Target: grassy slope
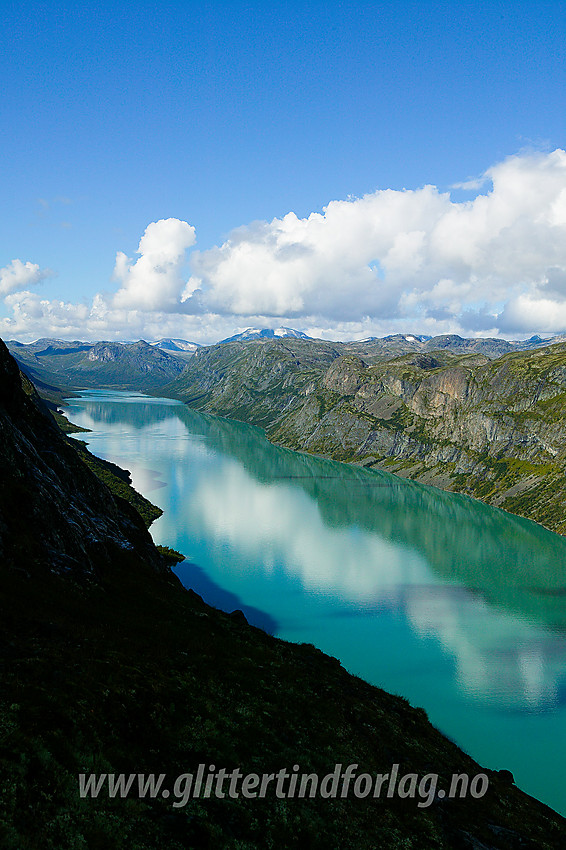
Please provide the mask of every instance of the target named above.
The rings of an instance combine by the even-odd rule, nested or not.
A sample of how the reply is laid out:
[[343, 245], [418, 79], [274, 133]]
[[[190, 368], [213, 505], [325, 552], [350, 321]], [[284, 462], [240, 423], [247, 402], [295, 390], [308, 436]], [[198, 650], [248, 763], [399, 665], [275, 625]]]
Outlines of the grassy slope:
[[[147, 528], [164, 512], [153, 504], [132, 487], [130, 473], [118, 466], [94, 455], [89, 451], [85, 442], [75, 439], [73, 443], [81, 459], [96, 476], [101, 481], [107, 486], [112, 493], [130, 503], [142, 517]], [[71, 422], [59, 411], [57, 406], [40, 394], [40, 395], [63, 434], [69, 434], [82, 433], [88, 430], [80, 427]], [[34, 391], [34, 385], [23, 375], [22, 385], [27, 394], [31, 395]]]
[[78, 454], [85, 463], [110, 490], [113, 494], [124, 499], [134, 507], [142, 517], [148, 528], [155, 519], [162, 515], [163, 511], [147, 499], [131, 486], [129, 473], [114, 464], [97, 457], [88, 451], [85, 443], [76, 439], [72, 441], [77, 447]]

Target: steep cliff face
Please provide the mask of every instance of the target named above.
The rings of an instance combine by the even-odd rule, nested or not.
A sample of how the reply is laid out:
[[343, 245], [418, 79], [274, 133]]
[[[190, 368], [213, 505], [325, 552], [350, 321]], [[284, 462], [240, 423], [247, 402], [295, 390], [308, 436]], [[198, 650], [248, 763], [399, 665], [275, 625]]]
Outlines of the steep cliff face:
[[242, 347], [226, 360], [213, 348], [201, 353], [167, 390], [196, 408], [244, 420], [263, 426], [272, 442], [342, 460], [377, 466], [410, 478], [476, 496], [486, 502], [535, 520], [560, 533], [566, 533], [566, 431], [564, 420], [566, 397], [566, 344], [512, 353], [493, 361], [480, 353], [454, 354], [445, 350], [411, 353], [378, 362], [357, 355], [332, 344], [297, 341], [291, 351], [283, 351], [278, 343], [265, 343], [260, 358], [257, 349]]
[[166, 386], [163, 392], [181, 398], [191, 406], [267, 427], [276, 419], [299, 407], [315, 386], [321, 375], [340, 354], [340, 345], [316, 341], [285, 339], [250, 342], [225, 343], [199, 350], [193, 357], [180, 377]]
[[60, 431], [28, 380], [23, 376], [4, 345], [0, 340], [0, 464], [2, 471], [2, 487], [0, 493], [0, 565], [33, 572], [38, 567], [61, 573], [71, 572], [75, 576], [94, 576], [120, 556], [130, 552], [158, 569], [163, 569], [161, 559], [139, 514], [123, 499], [115, 497], [83, 461], [76, 449]]
[[[566, 461], [566, 433], [564, 422], [566, 348], [563, 344], [527, 353], [514, 353], [491, 363], [480, 357], [446, 358], [424, 363], [406, 356], [382, 365], [358, 369], [356, 383], [336, 397], [330, 411], [320, 416], [309, 434], [301, 434], [303, 418], [299, 410], [294, 420], [282, 424], [273, 437], [280, 440], [292, 435], [303, 449], [329, 452], [346, 460], [357, 460], [440, 486], [474, 495], [487, 502], [531, 518], [560, 533], [566, 530], [564, 474]], [[328, 372], [321, 380], [322, 389], [337, 392]], [[335, 362], [332, 370], [340, 370], [340, 362]]]

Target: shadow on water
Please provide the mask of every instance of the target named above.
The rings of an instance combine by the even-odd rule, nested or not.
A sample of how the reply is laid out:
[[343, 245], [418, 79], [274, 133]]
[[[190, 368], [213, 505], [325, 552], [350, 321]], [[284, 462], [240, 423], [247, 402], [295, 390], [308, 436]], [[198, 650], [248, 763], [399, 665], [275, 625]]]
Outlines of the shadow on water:
[[258, 627], [272, 635], [277, 632], [279, 624], [270, 614], [252, 606], [245, 605], [237, 595], [226, 590], [210, 579], [199, 565], [185, 561], [177, 565], [173, 570], [184, 586], [193, 590], [197, 593], [210, 605], [228, 613], [238, 610], [242, 611], [250, 624]]

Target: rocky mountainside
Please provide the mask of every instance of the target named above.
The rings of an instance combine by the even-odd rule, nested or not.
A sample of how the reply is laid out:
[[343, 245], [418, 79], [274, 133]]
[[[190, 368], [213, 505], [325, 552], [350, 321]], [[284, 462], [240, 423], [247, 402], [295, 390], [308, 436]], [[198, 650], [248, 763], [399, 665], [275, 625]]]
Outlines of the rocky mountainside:
[[397, 334], [379, 338], [371, 338], [367, 340], [346, 343], [347, 351], [357, 354], [367, 359], [379, 360], [407, 353], [426, 353], [432, 351], [445, 350], [455, 353], [481, 353], [492, 359], [518, 349], [521, 344], [500, 339], [490, 338], [466, 339], [454, 334], [437, 336], [432, 338], [409, 334]]
[[564, 426], [566, 395], [566, 343], [508, 353], [494, 360], [477, 351], [452, 352], [443, 348], [385, 358], [366, 354], [360, 343], [347, 346], [331, 343], [290, 340], [268, 341], [261, 345], [217, 346], [201, 350], [180, 377], [160, 391], [176, 396], [194, 408], [261, 425], [273, 442], [292, 448], [377, 467], [444, 488], [473, 495], [488, 503], [532, 519], [559, 533], [566, 533], [566, 430]]
[[187, 356], [185, 352], [178, 352], [179, 356], [143, 341], [132, 343], [100, 342], [95, 343], [71, 342], [42, 339], [28, 345], [11, 342], [6, 344], [22, 369], [32, 381], [66, 390], [73, 388], [107, 388], [144, 391], [153, 391], [183, 372]]
[[[372, 337], [361, 340], [335, 344], [343, 346], [343, 353], [354, 352], [362, 355], [367, 359], [389, 358], [404, 353], [421, 353], [445, 349], [454, 353], [481, 353], [493, 359], [513, 351], [528, 350], [566, 341], [566, 335], [559, 335], [552, 338], [541, 338], [538, 334], [526, 340], [510, 341], [498, 338], [464, 338], [454, 334], [446, 334], [433, 337], [414, 334], [393, 334], [382, 338]], [[250, 328], [243, 332], [220, 341], [221, 343], [234, 342], [264, 341], [268, 339], [279, 339], [294, 338], [308, 340], [313, 340], [302, 332], [284, 327], [276, 329], [264, 329]]]
[[262, 425], [269, 426], [275, 418], [283, 416], [303, 401], [308, 384], [319, 377], [342, 352], [342, 345], [320, 341], [289, 340], [279, 341], [221, 343], [197, 351], [180, 377], [166, 386], [163, 390], [197, 408]]
[[0, 464], [2, 471], [2, 486], [0, 496], [0, 558], [4, 567], [13, 565], [32, 573], [38, 567], [56, 573], [95, 577], [98, 571], [126, 552], [134, 552], [156, 568], [162, 568], [161, 560], [139, 514], [124, 500], [112, 494], [59, 429], [50, 413], [45, 409], [33, 386], [19, 371], [16, 364], [0, 340]]
[[[7, 342], [8, 348], [22, 369], [40, 390], [42, 397], [60, 403], [63, 392], [68, 394], [78, 388], [103, 388], [155, 392], [179, 376], [195, 351], [208, 348], [198, 344], [179, 339], [163, 339], [149, 344], [142, 340], [130, 343], [65, 341], [50, 339], [41, 339], [33, 343], [23, 344], [14, 340]], [[376, 363], [407, 353], [425, 353], [442, 349], [457, 354], [480, 353], [492, 359], [514, 351], [543, 347], [549, 342], [537, 336], [525, 341], [511, 342], [499, 339], [465, 339], [456, 335], [445, 335], [432, 338], [409, 334], [399, 334], [353, 342], [337, 343], [312, 340], [304, 333], [287, 327], [272, 329], [251, 328], [224, 340], [217, 344], [246, 343], [254, 342], [261, 345], [268, 340], [280, 341], [298, 339], [314, 344], [321, 343], [345, 354], [351, 353], [361, 357], [367, 364]]]
[[478, 775], [482, 768], [430, 725], [424, 712], [350, 675], [337, 662], [310, 646], [284, 643], [248, 625], [240, 612], [230, 616], [207, 606], [196, 594], [184, 590], [162, 565], [140, 518], [90, 472], [0, 343], [0, 456], [2, 477], [0, 587], [0, 769], [0, 846], [6, 850], [75, 850], [79, 848], [127, 847], [131, 850], [207, 848], [371, 848], [448, 850], [487, 847], [497, 850], [558, 850], [566, 842], [566, 821], [518, 790], [507, 771], [486, 771], [490, 787], [484, 796], [462, 798], [438, 795], [316, 798], [190, 797], [176, 807], [180, 796], [111, 797], [107, 792], [81, 799], [77, 774], [164, 774], [168, 791], [176, 778], [205, 764], [248, 773], [274, 773], [297, 764], [304, 773], [330, 774], [337, 765], [355, 764], [357, 773], [386, 773], [397, 763], [401, 775], [438, 773], [440, 786], [449, 788], [452, 774]]

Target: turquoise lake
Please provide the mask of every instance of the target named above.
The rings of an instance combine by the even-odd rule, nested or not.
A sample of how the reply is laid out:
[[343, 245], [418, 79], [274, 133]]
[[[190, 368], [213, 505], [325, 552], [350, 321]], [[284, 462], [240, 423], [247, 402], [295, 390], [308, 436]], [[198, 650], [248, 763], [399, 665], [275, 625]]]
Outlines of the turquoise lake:
[[130, 470], [134, 486], [165, 512], [150, 528], [155, 541], [182, 551], [187, 560], [174, 569], [181, 581], [224, 610], [243, 609], [249, 621], [286, 640], [310, 642], [339, 659], [346, 669], [425, 708], [431, 721], [485, 767], [511, 770], [519, 787], [566, 815], [566, 540], [531, 523], [470, 499], [373, 471], [272, 447], [258, 428], [194, 412], [178, 402], [128, 393], [89, 391], [67, 403], [68, 418], [93, 432], [76, 436], [88, 442], [91, 451]]

